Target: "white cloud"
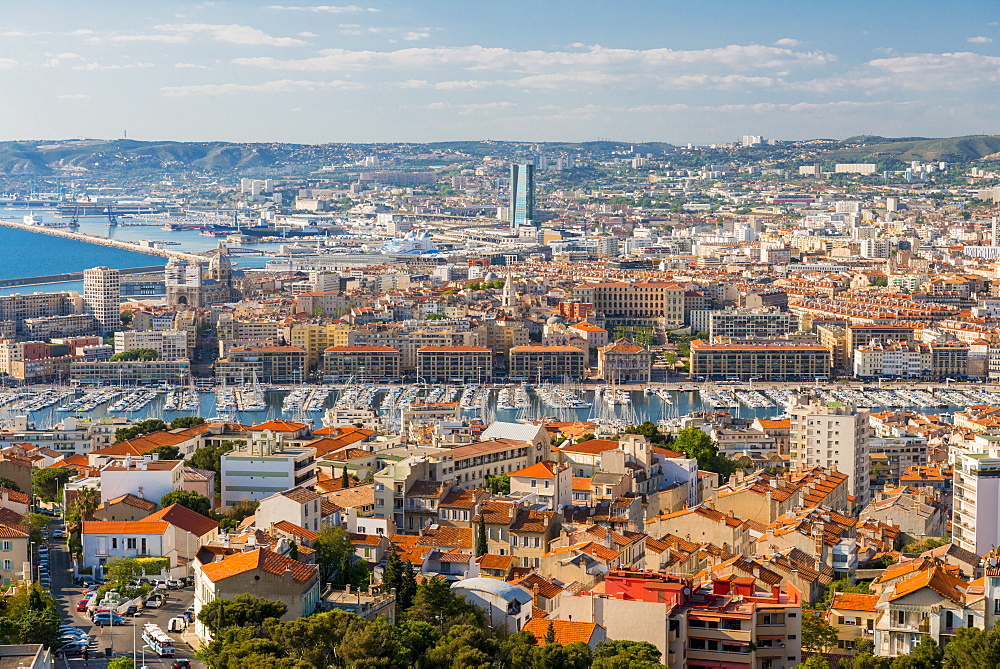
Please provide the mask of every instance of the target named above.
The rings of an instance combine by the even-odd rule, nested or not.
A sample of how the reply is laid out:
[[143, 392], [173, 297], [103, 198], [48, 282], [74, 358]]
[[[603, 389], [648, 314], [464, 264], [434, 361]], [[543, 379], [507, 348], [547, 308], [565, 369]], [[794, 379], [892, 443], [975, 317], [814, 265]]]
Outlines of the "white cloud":
[[970, 43], [976, 43], [983, 44], [992, 43], [993, 39], [989, 37], [983, 36], [975, 36], [969, 37], [966, 41]]
[[154, 68], [156, 64], [143, 62], [141, 63], [111, 64], [107, 65], [94, 62], [72, 66], [71, 69], [79, 71], [94, 71], [117, 70]]
[[364, 88], [363, 84], [341, 80], [327, 81], [293, 80], [286, 79], [266, 82], [259, 84], [238, 84], [232, 83], [177, 86], [170, 86], [161, 88], [162, 94], [172, 97], [186, 97], [210, 95], [233, 95], [257, 93], [286, 93], [307, 92], [328, 89], [353, 90]]
[[287, 47], [304, 45], [308, 43], [299, 39], [287, 37], [274, 37], [259, 29], [244, 25], [236, 24], [221, 25], [205, 24], [165, 24], [155, 26], [154, 29], [187, 39], [195, 34], [208, 33], [212, 40], [241, 45]]
[[185, 62], [181, 62], [179, 63], [175, 63], [174, 67], [178, 69], [203, 69], [207, 70], [212, 69], [205, 65], [193, 63]]
[[297, 36], [305, 38], [315, 38], [319, 36], [318, 34], [313, 32], [308, 31], [305, 31], [297, 33]]
[[132, 35], [118, 35], [110, 37], [109, 40], [113, 42], [143, 42], [166, 43], [178, 44], [189, 42], [189, 38], [183, 35], [169, 34], [136, 34]]
[[18, 60], [2, 57], [4, 58], [0, 58], [0, 70], [7, 70], [12, 68], [18, 64]]
[[337, 26], [340, 30], [341, 34], [352, 36], [357, 36], [362, 34], [362, 32], [360, 24], [346, 24], [342, 23]]
[[868, 64], [893, 86], [916, 90], [928, 90], [945, 89], [958, 90], [1000, 82], [1000, 57], [990, 56], [970, 52], [936, 53], [917, 54], [872, 60]]
[[783, 38], [774, 42], [774, 46], [787, 47], [797, 47], [801, 45], [802, 41], [792, 38]]
[[378, 8], [364, 7], [352, 4], [343, 6], [328, 5], [310, 6], [292, 6], [270, 5], [265, 9], [288, 11], [296, 11], [320, 13], [341, 14], [369, 12], [380, 12]]
[[237, 58], [233, 63], [267, 68], [303, 71], [329, 71], [347, 69], [406, 69], [459, 67], [474, 70], [487, 70], [505, 72], [543, 73], [553, 69], [564, 71], [570, 68], [627, 72], [640, 68], [659, 70], [666, 67], [688, 67], [692, 66], [723, 67], [745, 70], [757, 68], [774, 69], [796, 65], [820, 65], [835, 62], [836, 55], [820, 52], [799, 52], [788, 49], [759, 45], [737, 45], [699, 50], [681, 51], [666, 49], [632, 50], [592, 46], [582, 51], [522, 51], [473, 45], [458, 47], [417, 47], [386, 51], [327, 49], [310, 58], [283, 60], [271, 57]]
[[404, 32], [402, 35], [403, 40], [408, 41], [415, 41], [430, 38], [430, 32], [424, 32], [410, 31], [408, 32]]

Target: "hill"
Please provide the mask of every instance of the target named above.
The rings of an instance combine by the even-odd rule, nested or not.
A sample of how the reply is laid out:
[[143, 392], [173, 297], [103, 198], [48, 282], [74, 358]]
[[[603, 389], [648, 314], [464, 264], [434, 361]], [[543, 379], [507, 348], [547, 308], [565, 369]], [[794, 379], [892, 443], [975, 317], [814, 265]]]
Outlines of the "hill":
[[843, 141], [841, 148], [833, 149], [821, 157], [825, 159], [847, 162], [863, 162], [875, 160], [898, 160], [904, 162], [916, 160], [927, 162], [941, 161], [950, 162], [968, 162], [975, 161], [1000, 152], [1000, 135], [987, 136], [986, 135], [948, 138], [908, 138], [854, 137]]

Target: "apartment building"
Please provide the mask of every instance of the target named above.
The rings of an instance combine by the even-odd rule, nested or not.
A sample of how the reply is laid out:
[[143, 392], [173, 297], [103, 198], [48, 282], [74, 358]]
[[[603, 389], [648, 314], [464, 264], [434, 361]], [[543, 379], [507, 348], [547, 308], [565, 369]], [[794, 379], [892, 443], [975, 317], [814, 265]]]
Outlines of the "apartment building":
[[738, 338], [757, 337], [776, 337], [798, 330], [798, 318], [794, 314], [772, 307], [763, 309], [740, 309], [713, 311], [708, 314], [709, 327], [708, 331], [710, 339], [721, 336]]
[[0, 321], [14, 322], [16, 332], [22, 332], [25, 320], [29, 319], [76, 314], [82, 314], [85, 310], [83, 297], [75, 292], [63, 291], [65, 292], [20, 294], [0, 296]]
[[189, 382], [191, 377], [190, 364], [187, 359], [178, 359], [174, 360], [138, 361], [72, 361], [69, 366], [69, 374], [71, 379], [83, 385], [159, 385], [164, 383], [182, 385]]
[[[310, 485], [316, 481], [316, 449], [306, 446], [295, 445], [292, 440], [299, 436], [297, 431], [285, 431], [277, 420], [253, 427], [247, 442], [221, 457], [221, 496], [223, 508], [243, 500], [258, 501], [273, 494], [282, 492], [297, 487]], [[290, 423], [293, 427], [300, 424]]]
[[560, 598], [552, 619], [597, 623], [607, 628], [607, 638], [649, 642], [661, 651], [660, 661], [671, 669], [704, 669], [712, 667], [790, 669], [801, 660], [801, 593], [789, 582], [783, 587], [770, 585], [754, 577], [727, 576], [699, 586], [692, 579], [655, 572], [613, 570], [592, 590]]
[[560, 381], [566, 378], [577, 381], [585, 376], [584, 351], [572, 346], [519, 346], [511, 349], [509, 353], [509, 374], [511, 379], [527, 380], [531, 381], [544, 380]]
[[371, 345], [373, 346], [331, 346], [323, 351], [323, 373], [332, 380], [344, 380], [352, 377], [363, 378], [399, 378], [401, 373], [401, 354], [398, 349], [390, 346]]
[[995, 453], [968, 453], [956, 452], [954, 456], [954, 487], [952, 525], [952, 537], [956, 545], [976, 555], [983, 555], [1000, 545], [1000, 458]]
[[159, 330], [155, 331], [131, 331], [115, 332], [114, 337], [115, 354], [135, 349], [151, 349], [156, 351], [160, 360], [170, 360], [188, 358], [188, 333], [183, 330]]
[[491, 377], [493, 352], [484, 346], [425, 346], [417, 349], [417, 374], [419, 378], [432, 382], [478, 382]]
[[781, 340], [733, 340], [710, 343], [699, 339], [691, 342], [691, 357], [690, 374], [691, 378], [722, 379], [805, 380], [828, 376], [831, 369], [830, 351], [822, 345]]
[[286, 383], [301, 382], [305, 377], [305, 349], [292, 346], [245, 346], [232, 348], [227, 359], [221, 359], [216, 362], [216, 377], [222, 379], [227, 383], [238, 383], [249, 382], [255, 375], [258, 381], [266, 383]]
[[869, 451], [870, 429], [868, 411], [836, 402], [825, 404], [805, 398], [797, 398], [790, 409], [790, 459], [795, 467], [804, 469], [817, 466], [835, 470], [849, 475], [851, 492], [859, 504], [864, 505], [870, 500], [869, 489]]
[[306, 366], [310, 369], [314, 369], [322, 363], [324, 352], [331, 347], [341, 347], [351, 345], [350, 337], [352, 330], [352, 326], [341, 323], [333, 324], [295, 323], [283, 329], [285, 339], [289, 345], [304, 349], [306, 353]]
[[605, 380], [613, 382], [637, 382], [648, 383], [651, 377], [652, 361], [652, 355], [648, 349], [624, 339], [621, 339], [598, 348], [598, 375]]

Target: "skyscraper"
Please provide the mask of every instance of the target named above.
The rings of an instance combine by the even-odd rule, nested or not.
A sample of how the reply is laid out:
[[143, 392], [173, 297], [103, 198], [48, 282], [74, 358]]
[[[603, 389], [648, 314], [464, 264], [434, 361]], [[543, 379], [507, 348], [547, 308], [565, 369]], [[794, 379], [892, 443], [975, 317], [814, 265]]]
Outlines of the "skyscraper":
[[84, 270], [84, 300], [87, 312], [93, 314], [98, 323], [101, 333], [113, 332], [121, 326], [120, 315], [120, 278], [118, 270], [105, 267], [97, 267]]
[[837, 402], [825, 403], [805, 397], [795, 397], [788, 411], [791, 417], [790, 444], [790, 458], [794, 467], [804, 469], [818, 466], [839, 471], [850, 476], [849, 488], [860, 505], [869, 502], [869, 435], [870, 431], [868, 411]]
[[510, 199], [509, 212], [511, 229], [516, 229], [522, 226], [533, 226], [535, 210], [534, 173], [534, 165], [512, 163], [510, 171]]

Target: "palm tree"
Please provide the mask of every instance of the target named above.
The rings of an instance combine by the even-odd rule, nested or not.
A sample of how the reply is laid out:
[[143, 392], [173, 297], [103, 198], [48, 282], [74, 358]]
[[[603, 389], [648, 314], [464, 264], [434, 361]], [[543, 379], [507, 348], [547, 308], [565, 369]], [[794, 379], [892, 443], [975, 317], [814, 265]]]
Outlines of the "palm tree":
[[70, 505], [70, 513], [67, 514], [67, 523], [75, 526], [85, 521], [94, 520], [96, 511], [101, 503], [101, 495], [99, 490], [84, 486], [77, 493]]

